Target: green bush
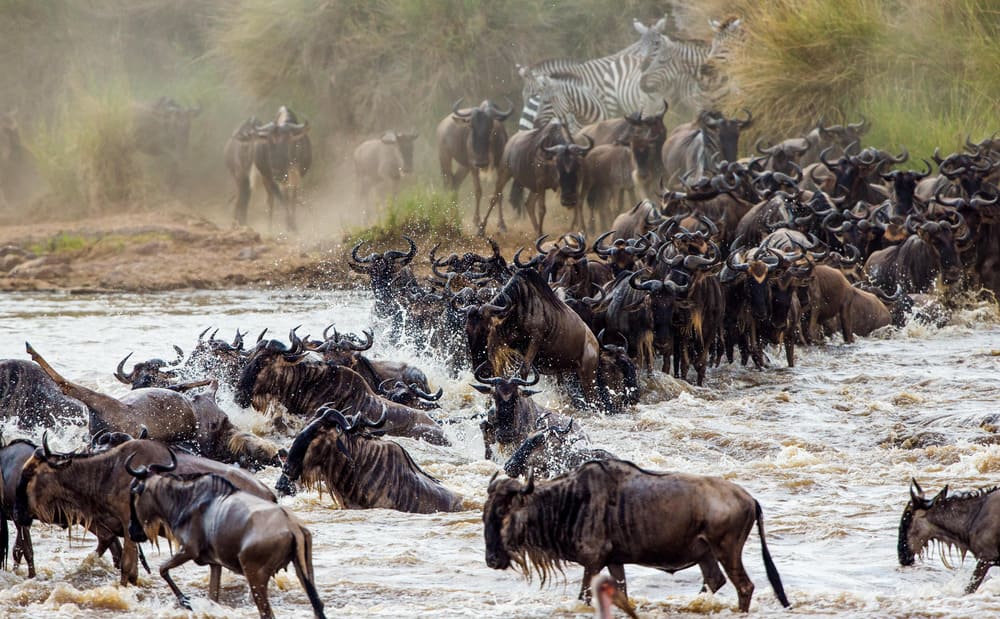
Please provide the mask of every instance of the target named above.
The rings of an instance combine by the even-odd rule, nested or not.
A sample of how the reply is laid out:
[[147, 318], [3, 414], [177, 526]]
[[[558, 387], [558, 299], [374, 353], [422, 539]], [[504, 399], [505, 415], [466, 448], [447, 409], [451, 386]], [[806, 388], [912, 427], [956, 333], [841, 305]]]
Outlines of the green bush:
[[433, 190], [427, 187], [419, 187], [400, 194], [390, 201], [377, 224], [349, 236], [348, 242], [352, 244], [362, 240], [374, 243], [398, 243], [399, 239], [404, 235], [416, 238], [428, 238], [434, 242], [459, 240], [463, 237], [461, 213], [452, 193]]

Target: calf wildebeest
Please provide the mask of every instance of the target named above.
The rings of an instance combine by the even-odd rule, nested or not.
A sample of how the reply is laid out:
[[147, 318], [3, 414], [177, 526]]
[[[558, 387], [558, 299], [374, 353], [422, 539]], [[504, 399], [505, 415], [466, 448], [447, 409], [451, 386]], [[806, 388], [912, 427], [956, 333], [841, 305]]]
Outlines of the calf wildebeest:
[[46, 427], [53, 427], [57, 424], [72, 420], [82, 420], [88, 416], [88, 408], [80, 400], [63, 394], [56, 383], [36, 364], [29, 361], [16, 359], [0, 360], [0, 418], [16, 420], [19, 426], [27, 428]]
[[[456, 192], [467, 174], [471, 171], [474, 187], [476, 208], [473, 222], [478, 228], [482, 191], [480, 172], [491, 167], [495, 168], [499, 166], [508, 136], [503, 124], [514, 109], [511, 103], [505, 112], [497, 108], [492, 102], [485, 100], [477, 107], [459, 109], [461, 98], [452, 106], [452, 113], [438, 123], [436, 132], [440, 167], [447, 188]], [[458, 164], [458, 172], [452, 173], [452, 161]]]
[[325, 617], [322, 603], [315, 588], [312, 558], [312, 535], [299, 519], [287, 509], [257, 495], [244, 492], [224, 477], [209, 473], [173, 474], [179, 463], [171, 450], [169, 465], [155, 464], [132, 468], [130, 455], [123, 465], [133, 480], [129, 487], [130, 517], [127, 536], [134, 542], [142, 542], [157, 534], [162, 522], [178, 545], [178, 551], [160, 566], [159, 571], [182, 607], [192, 611], [191, 604], [170, 577], [168, 571], [189, 561], [210, 565], [210, 599], [218, 602], [222, 567], [245, 576], [261, 618], [273, 618], [267, 591], [269, 579], [291, 562], [318, 618]]
[[299, 123], [295, 114], [285, 106], [280, 106], [274, 121], [260, 126], [253, 117], [242, 124], [232, 135], [226, 145], [224, 154], [227, 168], [237, 184], [238, 194], [236, 204], [235, 218], [238, 224], [245, 225], [251, 190], [251, 177], [255, 169], [267, 192], [269, 226], [273, 226], [274, 203], [278, 202], [286, 212], [287, 228], [291, 231], [296, 230], [294, 210], [301, 181], [312, 165], [312, 154], [308, 123]]
[[618, 143], [628, 145], [631, 149], [635, 164], [635, 179], [640, 185], [640, 189], [647, 195], [655, 195], [655, 184], [663, 174], [662, 161], [660, 154], [667, 135], [664, 119], [669, 104], [664, 100], [662, 113], [647, 115], [637, 112], [621, 118], [601, 121], [582, 128], [579, 134], [588, 136], [594, 140], [595, 146]]
[[326, 403], [342, 410], [352, 410], [374, 420], [386, 409], [389, 413], [385, 431], [390, 435], [422, 439], [434, 444], [445, 445], [448, 441], [440, 427], [426, 412], [394, 403], [376, 394], [364, 379], [348, 367], [306, 360], [300, 346], [289, 348], [278, 340], [264, 340], [257, 345], [241, 375], [235, 391], [235, 402], [242, 407], [252, 406], [259, 411], [267, 411], [273, 402], [281, 404], [290, 415], [307, 418]]
[[[99, 552], [117, 542], [118, 537], [124, 538], [120, 564], [122, 585], [135, 584], [138, 576], [137, 547], [127, 535], [130, 517], [129, 486], [132, 480], [123, 467], [127, 459], [134, 458], [144, 464], [168, 461], [169, 447], [157, 441], [131, 440], [101, 453], [89, 454], [53, 454], [43, 439], [43, 447], [36, 450], [24, 464], [15, 493], [14, 519], [17, 526], [29, 526], [35, 517], [44, 522], [72, 525], [82, 523], [100, 539]], [[179, 473], [215, 473], [223, 476], [240, 489], [270, 501], [276, 501], [273, 493], [246, 471], [197, 456], [181, 453], [177, 456]]]
[[398, 193], [400, 181], [404, 176], [413, 172], [413, 144], [419, 134], [415, 131], [406, 132], [388, 131], [379, 138], [363, 141], [353, 152], [358, 197], [363, 200], [373, 191], [378, 192], [380, 186], [388, 185], [393, 198]]
[[853, 287], [840, 270], [824, 265], [816, 265], [813, 270], [815, 293], [817, 304], [810, 326], [826, 323], [834, 318], [838, 319], [841, 332], [845, 343], [852, 343], [855, 335], [866, 336], [876, 329], [892, 324], [892, 313], [876, 295]]
[[974, 593], [981, 584], [990, 568], [1000, 563], [1000, 494], [995, 487], [951, 494], [947, 485], [934, 497], [928, 499], [919, 484], [913, 478], [910, 489], [910, 499], [905, 508], [899, 525], [898, 544], [898, 559], [901, 566], [912, 566], [916, 556], [923, 556], [930, 541], [935, 541], [950, 549], [957, 548], [963, 558], [969, 551], [978, 560], [970, 581], [966, 587], [965, 593]]
[[488, 218], [494, 207], [498, 208], [499, 230], [506, 230], [502, 210], [502, 188], [513, 178], [510, 201], [516, 208], [520, 207], [523, 190], [527, 189], [530, 193], [524, 207], [537, 234], [541, 235], [546, 211], [544, 197], [546, 190], [558, 190], [562, 206], [574, 209], [573, 228], [578, 228], [577, 222], [582, 222], [582, 213], [579, 202], [579, 192], [582, 160], [593, 146], [593, 140], [583, 135], [589, 145], [583, 146], [575, 143], [567, 129], [559, 121], [551, 121], [542, 128], [518, 132], [507, 141], [499, 165], [496, 183], [490, 203], [482, 221], [478, 223], [479, 234], [483, 236]]
[[482, 384], [473, 384], [472, 387], [481, 393], [491, 396], [492, 404], [480, 426], [483, 436], [486, 460], [493, 457], [493, 446], [497, 445], [501, 451], [507, 452], [523, 442], [533, 430], [561, 425], [566, 427], [568, 432], [575, 428], [577, 434], [580, 429], [578, 424], [562, 415], [539, 405], [530, 398], [538, 391], [524, 388], [536, 385], [541, 377], [536, 371], [532, 380], [526, 380], [516, 377], [507, 378], [485, 376], [483, 372], [488, 364], [482, 363], [474, 372], [475, 380]]
[[756, 521], [767, 575], [778, 600], [787, 608], [788, 602], [778, 573], [766, 545], [761, 506], [745, 489], [722, 478], [645, 470], [626, 460], [591, 461], [551, 481], [521, 483], [513, 479], [491, 479], [483, 514], [487, 565], [495, 569], [507, 569], [513, 562], [524, 575], [536, 570], [544, 583], [554, 570], [561, 571], [564, 561], [580, 563], [584, 569], [580, 598], [588, 597], [590, 580], [606, 566], [626, 593], [625, 563], [635, 563], [671, 573], [697, 565], [701, 568], [706, 587], [715, 593], [725, 582], [719, 563], [737, 588], [740, 610], [747, 613], [754, 587], [746, 573], [741, 557], [745, 542]]
[[339, 506], [350, 509], [382, 508], [414, 513], [452, 512], [461, 510], [462, 497], [443, 486], [419, 467], [404, 448], [396, 443], [378, 438], [379, 428], [385, 423], [385, 413], [374, 423], [360, 414], [348, 417], [338, 410], [324, 406], [319, 409], [316, 417], [295, 438], [276, 488], [281, 495], [294, 494], [294, 481], [301, 479], [309, 486], [323, 482]]
[[193, 446], [204, 456], [226, 462], [238, 462], [245, 466], [256, 467], [278, 464], [278, 448], [269, 442], [251, 433], [241, 432], [215, 402], [217, 383], [212, 383], [208, 391], [193, 396], [162, 388], [144, 388], [131, 391], [119, 399], [106, 395], [69, 381], [57, 373], [27, 342], [27, 351], [64, 394], [84, 402], [90, 411], [88, 426], [92, 435], [104, 430], [125, 432], [134, 436], [146, 427], [150, 439]]

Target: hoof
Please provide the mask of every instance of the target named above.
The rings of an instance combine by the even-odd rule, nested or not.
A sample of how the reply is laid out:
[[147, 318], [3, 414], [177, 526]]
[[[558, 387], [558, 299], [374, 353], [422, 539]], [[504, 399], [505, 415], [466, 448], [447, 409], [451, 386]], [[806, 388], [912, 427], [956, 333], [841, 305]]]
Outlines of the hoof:
[[189, 611], [193, 611], [193, 609], [189, 599], [185, 596], [180, 596], [178, 599], [178, 605]]

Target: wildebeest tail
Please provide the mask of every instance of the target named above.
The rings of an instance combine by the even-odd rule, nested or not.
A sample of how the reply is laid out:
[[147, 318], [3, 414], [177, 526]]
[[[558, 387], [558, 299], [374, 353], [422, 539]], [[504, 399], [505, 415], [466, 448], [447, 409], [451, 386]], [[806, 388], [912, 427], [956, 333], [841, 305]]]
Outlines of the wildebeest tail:
[[298, 578], [306, 593], [314, 610], [315, 618], [320, 619], [325, 619], [324, 606], [314, 585], [314, 576], [312, 558], [312, 544], [310, 531], [300, 526], [293, 536], [294, 550], [295, 554], [293, 560]]
[[524, 193], [524, 188], [515, 178], [511, 185], [511, 189], [509, 195], [509, 201], [515, 211], [519, 214], [523, 213]]
[[783, 606], [787, 608], [790, 604], [784, 591], [780, 576], [774, 564], [771, 556], [767, 547], [763, 522], [763, 514], [760, 504], [755, 500], [756, 519], [764, 563], [768, 579], [776, 596]]

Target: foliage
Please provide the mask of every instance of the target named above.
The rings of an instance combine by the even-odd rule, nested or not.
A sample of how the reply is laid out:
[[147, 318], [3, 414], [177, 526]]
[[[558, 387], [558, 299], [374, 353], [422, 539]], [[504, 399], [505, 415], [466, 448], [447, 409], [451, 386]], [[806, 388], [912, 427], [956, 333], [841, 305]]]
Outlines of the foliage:
[[401, 194], [390, 201], [378, 224], [351, 235], [348, 240], [352, 244], [362, 240], [374, 243], [397, 243], [402, 236], [419, 237], [431, 239], [435, 242], [458, 240], [462, 238], [461, 212], [452, 193], [433, 190], [427, 187], [419, 187]]

